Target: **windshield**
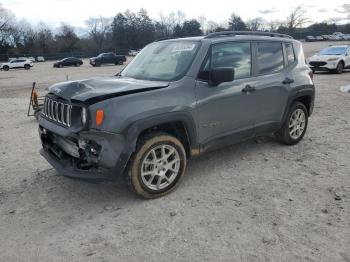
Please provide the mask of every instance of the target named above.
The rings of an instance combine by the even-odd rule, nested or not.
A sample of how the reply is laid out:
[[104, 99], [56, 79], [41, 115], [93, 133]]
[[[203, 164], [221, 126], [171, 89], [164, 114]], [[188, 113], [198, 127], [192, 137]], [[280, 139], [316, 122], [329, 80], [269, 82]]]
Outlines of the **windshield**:
[[319, 55], [344, 55], [346, 53], [347, 49], [347, 47], [329, 47], [324, 49], [319, 52]]
[[167, 41], [165, 42], [157, 42], [149, 45], [143, 49], [121, 73], [122, 76], [145, 80], [164, 81], [172, 81], [181, 78], [187, 71], [195, 55], [199, 45], [199, 42], [185, 41]]

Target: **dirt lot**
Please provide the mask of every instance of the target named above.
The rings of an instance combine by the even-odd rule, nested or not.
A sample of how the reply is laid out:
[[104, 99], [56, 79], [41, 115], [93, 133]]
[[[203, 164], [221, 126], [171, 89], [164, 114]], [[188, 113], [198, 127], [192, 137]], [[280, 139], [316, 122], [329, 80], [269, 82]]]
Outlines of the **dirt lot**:
[[[314, 78], [317, 89], [317, 97], [314, 114], [310, 120], [308, 131], [305, 138], [300, 144], [290, 147], [280, 145], [271, 138], [264, 138], [229, 147], [191, 160], [183, 183], [175, 192], [160, 199], [148, 201], [141, 200], [129, 193], [121, 182], [103, 183], [88, 183], [59, 176], [38, 153], [40, 145], [37, 133], [37, 121], [26, 117], [28, 95], [31, 82], [37, 81], [40, 87], [44, 88], [58, 81], [78, 79], [91, 76], [115, 74], [120, 68], [115, 66], [92, 68], [86, 62], [81, 68], [53, 69], [51, 62], [38, 64], [30, 71], [19, 70], [0, 73], [0, 261], [324, 261], [350, 261], [350, 116], [350, 95], [339, 91], [340, 86], [350, 84], [350, 71], [340, 75], [325, 73], [316, 74]], [[329, 43], [306, 43], [304, 49], [307, 56]]]

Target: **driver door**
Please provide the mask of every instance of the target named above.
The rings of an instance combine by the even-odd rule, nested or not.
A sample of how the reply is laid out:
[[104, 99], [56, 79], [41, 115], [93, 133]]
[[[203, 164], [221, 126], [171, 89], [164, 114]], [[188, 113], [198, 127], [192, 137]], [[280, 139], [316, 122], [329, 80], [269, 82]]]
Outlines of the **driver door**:
[[12, 60], [10, 63], [10, 68], [15, 68], [19, 67], [19, 60], [15, 59], [16, 60]]
[[[196, 93], [197, 105], [196, 107], [199, 142], [204, 149], [208, 147], [215, 147], [221, 144], [228, 144], [252, 137], [254, 130], [256, 108], [253, 97], [249, 91], [245, 90], [254, 84], [251, 79], [252, 71], [251, 42], [227, 42], [213, 45], [206, 60], [203, 65], [196, 82]], [[217, 86], [210, 86], [208, 83], [210, 70], [217, 67], [233, 67], [235, 71], [235, 80], [227, 83], [222, 83]]]

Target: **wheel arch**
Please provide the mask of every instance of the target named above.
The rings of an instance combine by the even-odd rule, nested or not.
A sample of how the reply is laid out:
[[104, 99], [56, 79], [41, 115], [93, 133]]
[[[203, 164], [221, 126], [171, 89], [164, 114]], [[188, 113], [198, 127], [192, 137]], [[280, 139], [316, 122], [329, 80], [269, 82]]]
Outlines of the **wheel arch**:
[[198, 145], [195, 125], [194, 121], [192, 117], [189, 113], [181, 112], [173, 113], [159, 115], [139, 120], [130, 125], [127, 129], [123, 132], [126, 138], [127, 150], [130, 155], [135, 151], [138, 142], [141, 137], [152, 132], [158, 132], [160, 131], [168, 133], [179, 139], [183, 144], [185, 148], [188, 157], [196, 154], [199, 147]]
[[315, 94], [315, 90], [314, 86], [310, 86], [305, 88], [304, 87], [297, 90], [292, 94], [288, 100], [287, 105], [284, 112], [283, 117], [281, 124], [281, 126], [282, 126], [286, 119], [288, 114], [289, 108], [296, 102], [300, 102], [304, 104], [306, 106], [308, 113], [309, 117], [313, 113]]

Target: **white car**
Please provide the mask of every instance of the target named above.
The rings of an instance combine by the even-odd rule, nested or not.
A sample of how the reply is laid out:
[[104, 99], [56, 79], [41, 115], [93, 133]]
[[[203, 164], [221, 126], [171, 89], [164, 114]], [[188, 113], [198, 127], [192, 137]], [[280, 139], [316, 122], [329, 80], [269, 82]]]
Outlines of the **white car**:
[[350, 45], [335, 45], [323, 49], [318, 53], [306, 60], [308, 64], [313, 71], [313, 72], [318, 71], [332, 71], [341, 74], [345, 68], [350, 68]]
[[139, 52], [140, 51], [134, 50], [130, 50], [128, 54], [130, 56], [136, 56]]
[[33, 62], [35, 62], [35, 58], [33, 57], [28, 57], [28, 61], [29, 60]]
[[32, 66], [33, 68], [33, 62], [27, 59], [15, 59], [10, 62], [0, 64], [0, 69], [7, 71], [10, 69], [23, 68], [27, 70], [29, 70]]
[[39, 56], [36, 58], [37, 62], [45, 62], [45, 58], [43, 56]]

